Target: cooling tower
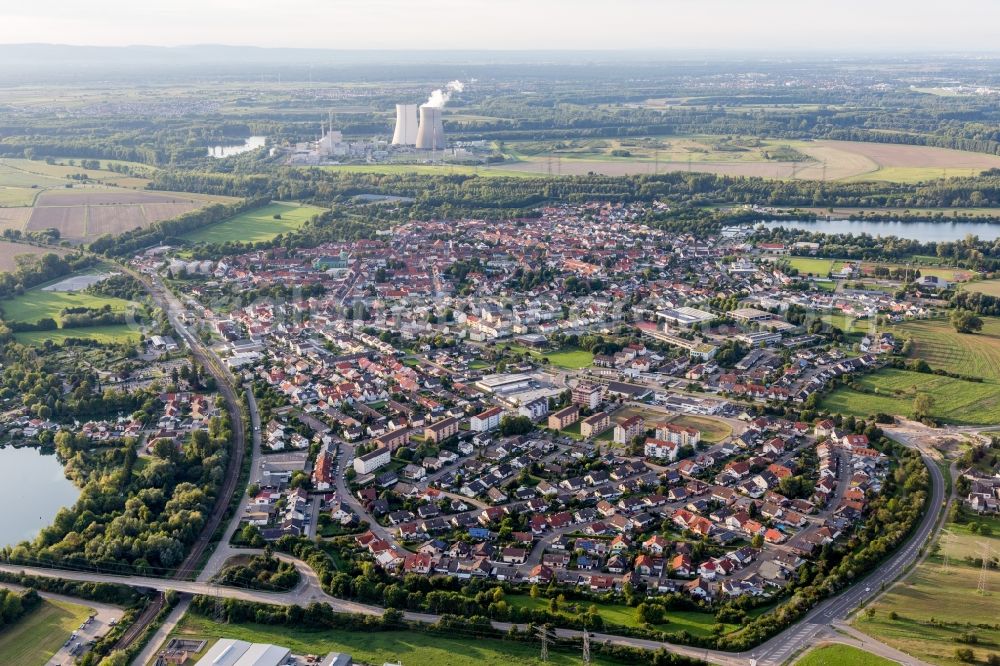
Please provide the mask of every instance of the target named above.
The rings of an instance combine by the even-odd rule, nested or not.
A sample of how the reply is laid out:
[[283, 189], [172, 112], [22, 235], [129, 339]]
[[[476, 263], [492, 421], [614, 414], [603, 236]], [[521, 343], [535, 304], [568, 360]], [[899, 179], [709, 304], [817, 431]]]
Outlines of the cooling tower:
[[443, 150], [446, 146], [442, 120], [442, 110], [438, 107], [432, 107], [424, 105], [420, 107], [420, 122], [416, 140], [416, 148], [424, 150]]
[[396, 104], [396, 118], [395, 129], [392, 140], [392, 145], [400, 145], [413, 146], [417, 141], [418, 136], [417, 113], [417, 104]]

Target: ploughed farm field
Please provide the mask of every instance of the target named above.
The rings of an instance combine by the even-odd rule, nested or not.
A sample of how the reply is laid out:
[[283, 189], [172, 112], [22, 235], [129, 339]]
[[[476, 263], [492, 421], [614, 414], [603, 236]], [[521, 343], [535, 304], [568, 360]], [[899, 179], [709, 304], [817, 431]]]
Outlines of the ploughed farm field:
[[[237, 200], [230, 197], [146, 190], [148, 179], [105, 169], [86, 169], [63, 162], [52, 164], [41, 161], [0, 158], [0, 230], [41, 231], [48, 229], [57, 229], [60, 237], [73, 243], [86, 243], [108, 234], [117, 234], [187, 213], [214, 203], [230, 203]], [[152, 167], [117, 162], [145, 172]]]
[[[831, 181], [878, 181], [911, 183], [951, 176], [972, 176], [991, 168], [1000, 168], [1000, 156], [926, 146], [823, 140], [816, 141], [763, 139], [755, 142], [748, 138], [748, 148], [738, 145], [720, 145], [717, 137], [659, 137], [664, 149], [653, 149], [641, 146], [624, 148], [610, 141], [598, 148], [592, 146], [555, 150], [534, 150], [516, 153], [520, 161], [502, 165], [504, 169], [541, 174], [581, 175], [593, 172], [610, 176], [688, 171], [735, 176], [752, 176], [777, 179], [823, 179]], [[511, 142], [512, 150], [518, 150], [518, 143]], [[625, 148], [629, 156], [620, 156]], [[558, 164], [552, 165], [552, 159], [559, 159]]]
[[17, 269], [19, 259], [28, 260], [32, 257], [38, 257], [42, 255], [51, 253], [63, 255], [68, 251], [60, 248], [39, 247], [25, 244], [6, 241], [0, 241], [0, 271], [13, 271]]
[[483, 177], [573, 176], [593, 173], [611, 176], [639, 175], [685, 171], [722, 175], [757, 177], [781, 180], [804, 179], [835, 181], [875, 181], [913, 183], [946, 177], [973, 176], [992, 168], [1000, 168], [1000, 156], [927, 146], [824, 140], [758, 139], [753, 137], [671, 136], [634, 139], [584, 139], [568, 141], [508, 141], [503, 149], [508, 160], [491, 165], [415, 164], [337, 165], [320, 167], [333, 172], [394, 174], [415, 173], [434, 175], [477, 175]]

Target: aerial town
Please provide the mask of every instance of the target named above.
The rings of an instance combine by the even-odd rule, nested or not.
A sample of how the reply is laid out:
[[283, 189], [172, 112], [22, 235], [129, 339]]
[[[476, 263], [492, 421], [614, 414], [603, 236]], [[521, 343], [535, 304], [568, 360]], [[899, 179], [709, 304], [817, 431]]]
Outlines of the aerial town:
[[56, 0], [0, 10], [0, 159], [0, 463], [0, 666], [861, 666], [1000, 665], [1000, 124], [1000, 62], [994, 33], [1000, 10], [976, 0], [938, 11], [896, 1], [819, 11], [808, 3], [484, 2], [306, 2], [290, 7], [152, 1], [134, 9]]
[[[781, 588], [816, 551], [849, 533], [881, 488], [890, 462], [865, 437], [828, 419], [805, 423], [762, 413], [762, 404], [803, 405], [838, 377], [878, 369], [896, 344], [891, 334], [873, 332], [856, 348], [835, 343], [822, 315], [843, 314], [866, 321], [898, 321], [927, 315], [920, 303], [882, 291], [822, 288], [782, 271], [780, 259], [791, 248], [752, 241], [752, 228], [729, 228], [716, 239], [674, 235], [634, 222], [640, 207], [594, 203], [543, 208], [537, 218], [497, 222], [402, 224], [380, 238], [286, 252], [275, 249], [233, 256], [204, 266], [185, 304], [191, 319], [210, 329], [225, 363], [274, 403], [261, 420], [262, 463], [254, 470], [257, 494], [245, 499], [242, 519], [266, 539], [356, 532], [356, 543], [387, 572], [572, 586], [603, 594], [629, 585], [653, 595], [676, 591], [702, 601], [746, 595], [764, 597]], [[322, 286], [322, 295], [245, 303], [226, 297], [277, 284], [295, 291]], [[148, 273], [173, 269], [160, 248], [132, 261], [135, 268]], [[294, 475], [308, 475], [310, 492], [291, 482]]]

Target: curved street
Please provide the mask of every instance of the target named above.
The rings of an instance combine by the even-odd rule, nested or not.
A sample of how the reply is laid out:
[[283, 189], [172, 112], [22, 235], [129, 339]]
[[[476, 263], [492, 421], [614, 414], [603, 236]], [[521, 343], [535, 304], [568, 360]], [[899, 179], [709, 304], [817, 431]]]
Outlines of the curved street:
[[[228, 541], [237, 528], [246, 497], [241, 498], [239, 510], [231, 517], [217, 548], [199, 572], [199, 566], [227, 510], [240, 475], [245, 449], [245, 428], [232, 374], [226, 371], [216, 355], [185, 327], [179, 316], [185, 308], [157, 277], [152, 279], [126, 266], [125, 270], [141, 283], [162, 309], [179, 335], [187, 342], [196, 360], [213, 374], [233, 420], [233, 440], [227, 474], [210, 517], [186, 559], [171, 578], [152, 578], [0, 564], [0, 571], [95, 582], [115, 582], [162, 591], [172, 589], [182, 593], [210, 595], [265, 603], [305, 605], [314, 602], [326, 603], [338, 612], [380, 615], [384, 608], [337, 598], [324, 593], [313, 570], [295, 558], [281, 557], [296, 564], [303, 580], [293, 591], [278, 593], [218, 586], [209, 582], [231, 555], [256, 551], [232, 548]], [[943, 473], [921, 442], [930, 429], [905, 421], [898, 427], [886, 429], [886, 434], [907, 446], [918, 449], [930, 474], [932, 486], [928, 509], [914, 533], [881, 567], [839, 594], [818, 604], [801, 620], [753, 650], [739, 653], [700, 649], [663, 642], [604, 634], [593, 634], [594, 640], [649, 649], [663, 649], [726, 666], [737, 664], [778, 665], [819, 642], [851, 642], [838, 632], [846, 633], [870, 651], [905, 664], [923, 665], [923, 663], [852, 629], [844, 622], [860, 605], [876, 598], [913, 564], [941, 525], [940, 517], [947, 506]], [[257, 465], [260, 458], [260, 424], [252, 391], [247, 390], [253, 437], [252, 464]], [[360, 515], [366, 515], [339, 474], [337, 484], [338, 496]], [[340, 441], [341, 470], [353, 457], [354, 447]], [[439, 616], [408, 612], [403, 616], [410, 621], [435, 622]], [[373, 522], [370, 528], [383, 539], [389, 536], [384, 528]], [[570, 637], [582, 635], [576, 630], [559, 630], [557, 635]], [[493, 622], [498, 629], [507, 630], [511, 623]]]
[[[776, 666], [819, 642], [846, 641], [837, 631], [844, 631], [844, 622], [858, 606], [876, 597], [918, 559], [923, 547], [939, 527], [939, 518], [946, 505], [944, 494], [945, 486], [942, 471], [925, 451], [921, 455], [930, 472], [932, 487], [928, 509], [915, 532], [880, 568], [841, 593], [818, 604], [803, 619], [753, 650], [739, 653], [703, 649], [630, 637], [595, 633], [594, 640], [647, 649], [665, 648], [670, 651], [726, 666], [755, 663], [761, 666]], [[302, 563], [296, 562], [304, 581], [295, 590], [278, 593], [218, 586], [208, 582], [105, 574], [0, 564], [0, 571], [85, 581], [115, 582], [158, 590], [172, 589], [184, 593], [209, 595], [264, 603], [305, 605], [313, 602], [326, 603], [336, 612], [380, 615], [385, 610], [381, 607], [332, 597], [322, 590], [314, 572]], [[923, 663], [865, 635], [864, 648], [905, 664], [922, 665]], [[438, 615], [408, 612], [403, 615], [409, 621], [436, 622]], [[558, 630], [558, 635], [569, 637], [582, 635], [577, 630]], [[493, 622], [499, 630], [509, 629], [511, 623]], [[858, 643], [857, 633], [849, 628], [845, 631]]]

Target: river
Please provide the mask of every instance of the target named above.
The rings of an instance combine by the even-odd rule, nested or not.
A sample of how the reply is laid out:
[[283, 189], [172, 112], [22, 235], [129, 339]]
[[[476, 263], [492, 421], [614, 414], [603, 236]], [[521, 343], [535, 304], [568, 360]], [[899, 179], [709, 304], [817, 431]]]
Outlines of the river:
[[34, 538], [43, 527], [49, 526], [60, 508], [73, 505], [81, 492], [64, 474], [63, 466], [54, 453], [44, 454], [34, 448], [14, 448], [9, 446], [0, 450], [0, 460], [4, 468], [12, 472], [0, 486], [0, 502], [3, 518], [0, 522], [0, 546], [11, 545]]
[[239, 154], [263, 147], [266, 142], [266, 137], [262, 136], [251, 136], [244, 140], [244, 144], [226, 145], [218, 145], [208, 148], [208, 156], [220, 159]]
[[1000, 223], [984, 222], [905, 222], [853, 220], [842, 219], [838, 220], [794, 221], [775, 221], [760, 223], [767, 228], [782, 227], [829, 234], [868, 234], [872, 236], [890, 236], [926, 242], [940, 242], [961, 240], [968, 234], [976, 235], [983, 240], [995, 240], [1000, 237]]

